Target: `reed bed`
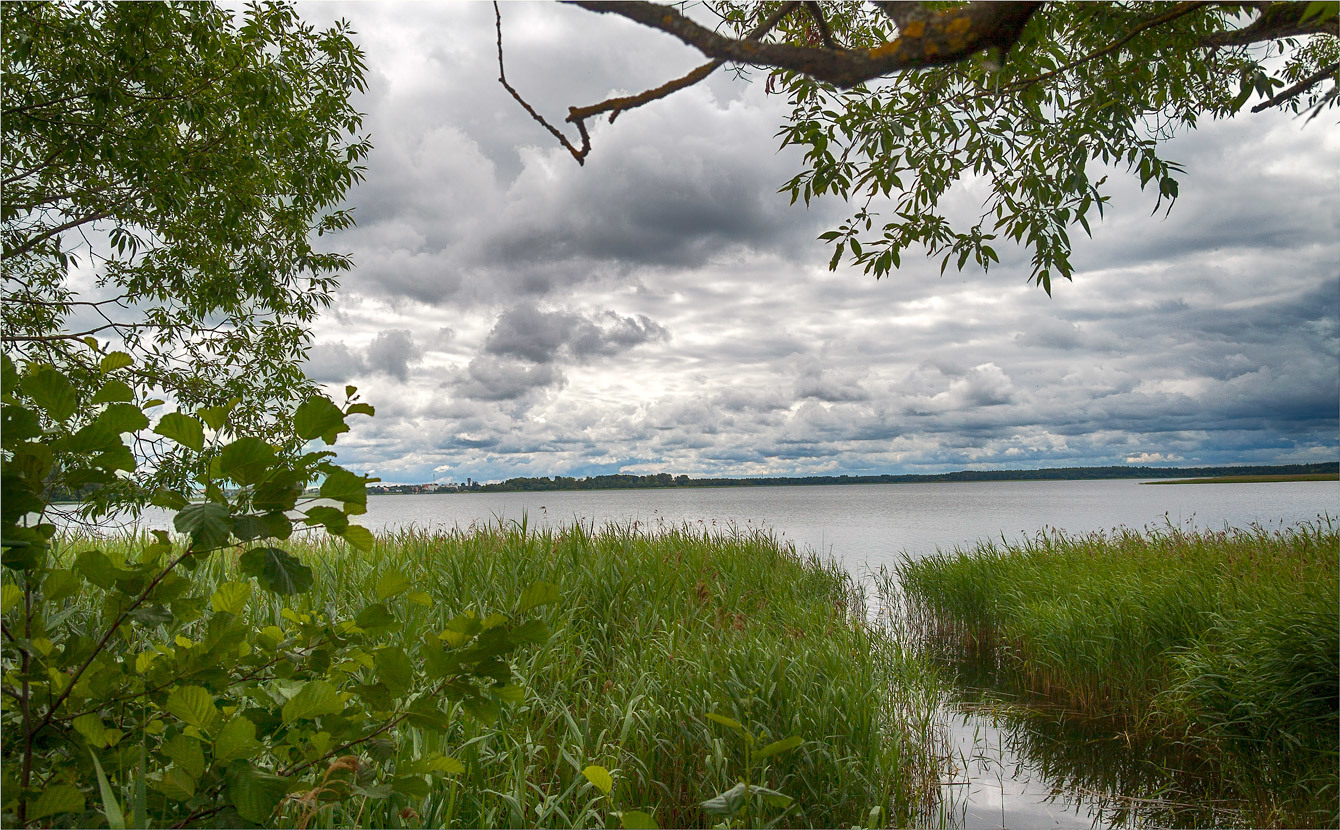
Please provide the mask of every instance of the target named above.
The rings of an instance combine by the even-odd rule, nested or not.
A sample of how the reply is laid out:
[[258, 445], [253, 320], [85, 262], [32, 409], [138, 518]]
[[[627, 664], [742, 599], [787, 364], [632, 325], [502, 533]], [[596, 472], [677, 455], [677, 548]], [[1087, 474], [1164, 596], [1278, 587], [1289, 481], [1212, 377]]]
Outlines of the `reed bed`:
[[1197, 765], [1206, 765], [1235, 810], [1219, 814], [1256, 826], [1336, 826], [1340, 819], [1337, 779], [1340, 766], [1340, 543], [1333, 521], [1326, 518], [1273, 532], [1259, 527], [1215, 532], [1166, 528], [1074, 535], [1048, 531], [1017, 543], [989, 543], [902, 563], [897, 572], [908, 601], [909, 621], [924, 645], [943, 653], [975, 655], [992, 664], [1017, 687], [1065, 711], [1070, 719], [1106, 721], [1135, 740], [1164, 739], [1182, 745]]
[[[905, 653], [887, 631], [866, 626], [860, 594], [844, 570], [758, 532], [580, 526], [536, 531], [522, 522], [435, 533], [403, 531], [382, 535], [370, 554], [354, 554], [340, 543], [310, 540], [287, 545], [317, 572], [314, 589], [287, 602], [296, 609], [330, 608], [351, 615], [371, 601], [379, 575], [390, 568], [406, 574], [435, 601], [412, 611], [439, 625], [464, 611], [507, 610], [525, 586], [541, 580], [561, 586], [562, 601], [542, 611], [554, 635], [546, 644], [524, 650], [514, 666], [527, 691], [492, 727], [461, 716], [439, 741], [468, 768], [455, 782], [415, 804], [413, 818], [388, 802], [331, 806], [311, 826], [445, 827], [616, 827], [615, 810], [646, 810], [664, 827], [706, 827], [720, 820], [704, 814], [698, 803], [734, 785], [743, 774], [743, 747], [737, 737], [703, 717], [716, 712], [745, 723], [765, 742], [796, 735], [806, 742], [797, 750], [767, 759], [766, 784], [796, 799], [793, 809], [765, 817], [786, 826], [846, 827], [867, 821], [876, 806], [882, 822], [906, 825], [928, 814], [939, 790], [933, 712], [938, 693], [924, 661]], [[257, 592], [246, 611], [253, 625], [273, 624], [282, 604]], [[603, 765], [613, 773], [615, 791], [606, 798], [581, 775], [587, 764]], [[221, 556], [195, 572], [194, 579], [213, 580], [229, 576], [233, 565]], [[406, 727], [406, 741], [430, 740]]]

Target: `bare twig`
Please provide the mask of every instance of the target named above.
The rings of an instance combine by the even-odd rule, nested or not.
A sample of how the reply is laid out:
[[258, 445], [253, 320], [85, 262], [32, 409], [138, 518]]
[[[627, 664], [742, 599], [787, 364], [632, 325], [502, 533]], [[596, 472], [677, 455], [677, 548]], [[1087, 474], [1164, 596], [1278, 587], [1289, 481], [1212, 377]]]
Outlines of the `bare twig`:
[[497, 36], [497, 48], [499, 71], [499, 81], [509, 93], [531, 116], [535, 120], [547, 129], [574, 158], [580, 164], [584, 164], [585, 157], [589, 154], [590, 148], [589, 138], [585, 130], [579, 127], [579, 132], [582, 139], [582, 146], [580, 150], [573, 146], [562, 132], [553, 126], [521, 97], [519, 93], [509, 84], [505, 77], [502, 40], [501, 15], [498, 4], [495, 0], [494, 5]]

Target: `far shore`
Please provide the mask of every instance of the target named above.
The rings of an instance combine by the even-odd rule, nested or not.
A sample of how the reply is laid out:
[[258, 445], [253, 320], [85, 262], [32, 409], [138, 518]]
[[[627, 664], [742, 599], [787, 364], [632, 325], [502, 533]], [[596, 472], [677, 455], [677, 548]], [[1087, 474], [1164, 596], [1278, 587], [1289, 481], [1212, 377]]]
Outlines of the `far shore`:
[[1158, 485], [1185, 484], [1255, 483], [1272, 482], [1329, 481], [1340, 480], [1340, 473], [1304, 473], [1285, 475], [1247, 475], [1167, 480], [1145, 481], [1140, 484]]

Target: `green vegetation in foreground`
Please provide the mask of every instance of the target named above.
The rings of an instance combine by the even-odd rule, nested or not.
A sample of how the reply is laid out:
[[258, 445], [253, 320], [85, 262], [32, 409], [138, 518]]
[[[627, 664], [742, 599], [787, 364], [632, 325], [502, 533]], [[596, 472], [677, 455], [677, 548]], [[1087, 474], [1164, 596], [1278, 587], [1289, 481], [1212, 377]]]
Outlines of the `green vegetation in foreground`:
[[1329, 481], [1340, 480], [1340, 473], [1332, 472], [1330, 473], [1306, 473], [1286, 475], [1239, 475], [1143, 482], [1143, 484], [1165, 485], [1170, 484], [1204, 484], [1227, 483], [1254, 483], [1304, 481]]
[[[380, 595], [382, 574], [403, 573], [413, 584], [412, 602], [391, 605], [403, 630], [440, 630], [461, 612], [507, 608], [530, 584], [559, 585], [560, 599], [541, 610], [552, 637], [513, 654], [513, 674], [526, 690], [489, 725], [463, 715], [458, 704], [441, 734], [402, 725], [386, 734], [395, 747], [377, 764], [410, 766], [416, 753], [437, 749], [464, 765], [461, 773], [437, 779], [421, 798], [398, 792], [325, 806], [309, 818], [310, 827], [618, 827], [617, 811], [643, 810], [664, 827], [701, 827], [719, 823], [699, 803], [735, 786], [744, 774], [743, 740], [706, 714], [738, 719], [758, 736], [758, 746], [798, 735], [804, 744], [756, 763], [752, 779], [795, 799], [790, 809], [769, 808], [751, 820], [792, 826], [843, 827], [867, 821], [872, 807], [882, 806], [882, 823], [914, 823], [937, 792], [938, 768], [931, 752], [934, 693], [922, 663], [905, 657], [885, 632], [865, 626], [861, 599], [846, 572], [761, 534], [712, 534], [683, 529], [649, 535], [625, 527], [534, 532], [511, 524], [440, 535], [406, 531], [377, 538], [370, 554], [354, 553], [337, 541], [288, 541], [284, 546], [313, 568], [315, 583], [308, 592], [286, 598], [254, 592], [242, 615], [249, 626], [290, 626], [281, 609], [353, 617]], [[238, 578], [230, 556], [216, 555], [187, 577], [205, 586]], [[614, 786], [605, 796], [583, 772], [591, 764], [608, 769]], [[132, 770], [107, 770], [117, 792], [133, 793]], [[78, 827], [98, 824], [97, 800], [91, 799], [88, 813], [62, 817]], [[124, 540], [101, 548], [114, 558], [139, 549]], [[88, 544], [65, 539], [57, 554], [66, 559]], [[290, 803], [275, 823], [291, 824], [302, 814]], [[154, 818], [165, 797], [151, 788], [149, 817]], [[72, 598], [68, 612], [96, 614]], [[394, 630], [381, 638], [395, 644]]]
[[[1337, 792], [1340, 672], [1340, 598], [1337, 530], [1329, 518], [1281, 531], [1186, 532], [1177, 529], [1070, 536], [1053, 531], [1019, 544], [985, 544], [902, 564], [898, 571], [909, 597], [911, 618], [932, 646], [983, 653], [1014, 686], [1066, 709], [1071, 720], [1112, 722], [1133, 743], [1153, 737], [1184, 744], [1217, 781], [1209, 796], [1234, 809], [1216, 821], [1237, 820], [1252, 826], [1336, 826], [1340, 816]], [[1162, 793], [1159, 800], [1174, 801], [1187, 793]]]

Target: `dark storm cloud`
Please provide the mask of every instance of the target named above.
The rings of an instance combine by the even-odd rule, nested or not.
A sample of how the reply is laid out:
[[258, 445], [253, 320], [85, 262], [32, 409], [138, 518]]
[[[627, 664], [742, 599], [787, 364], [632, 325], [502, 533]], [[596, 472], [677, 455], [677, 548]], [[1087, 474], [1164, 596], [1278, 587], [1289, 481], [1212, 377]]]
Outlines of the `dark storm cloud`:
[[[1340, 398], [1340, 148], [1333, 135], [1275, 113], [1210, 123], [1166, 152], [1188, 167], [1172, 214], [1149, 217], [1154, 200], [1124, 171], [1112, 171], [1112, 201], [1092, 240], [1075, 233], [1075, 280], [1055, 284], [1051, 298], [1027, 283], [1027, 252], [1002, 242], [992, 272], [948, 272], [909, 250], [899, 271], [879, 283], [853, 269], [825, 270], [830, 249], [814, 237], [847, 215], [842, 204], [791, 207], [775, 189], [802, 168], [797, 156], [773, 152], [786, 101], [725, 76], [593, 127], [589, 164], [579, 168], [497, 85], [491, 7], [480, 5], [363, 5], [342, 9], [365, 35], [373, 78], [363, 105], [375, 146], [366, 180], [351, 197], [361, 225], [335, 239], [359, 264], [343, 281], [341, 307], [322, 323], [308, 366], [319, 379], [344, 382], [353, 371], [379, 411], [374, 423], [341, 443], [341, 455], [392, 480], [656, 471], [728, 476], [1125, 463], [1263, 463], [1335, 459]], [[606, 17], [570, 8], [516, 4], [504, 7], [510, 78], [556, 124], [570, 105], [654, 86], [691, 68], [698, 55], [630, 25], [607, 37]], [[975, 191], [945, 209], [978, 215]]]
[[320, 382], [343, 383], [354, 377], [376, 373], [404, 382], [409, 380], [410, 365], [418, 361], [421, 353], [408, 329], [381, 330], [364, 350], [351, 349], [346, 343], [316, 344], [310, 351], [304, 369], [309, 376]]
[[524, 359], [536, 363], [548, 363], [567, 358], [583, 361], [602, 356], [611, 356], [639, 345], [664, 341], [670, 337], [667, 329], [643, 315], [625, 317], [608, 310], [596, 316], [561, 310], [543, 310], [530, 303], [523, 303], [508, 309], [498, 319], [484, 343], [484, 351], [490, 354]]

